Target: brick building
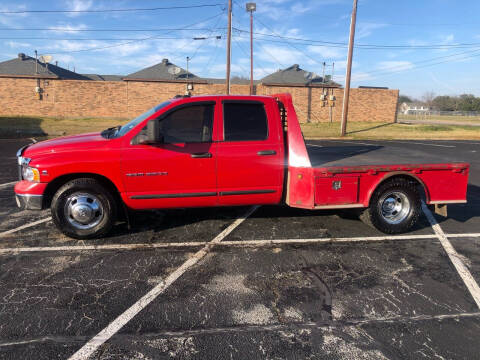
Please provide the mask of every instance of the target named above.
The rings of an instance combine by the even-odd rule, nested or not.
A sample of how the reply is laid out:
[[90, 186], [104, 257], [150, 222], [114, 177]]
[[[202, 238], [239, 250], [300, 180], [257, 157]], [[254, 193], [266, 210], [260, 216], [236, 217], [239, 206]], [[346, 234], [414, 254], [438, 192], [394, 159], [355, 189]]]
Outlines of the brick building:
[[[0, 63], [0, 115], [15, 115], [69, 117], [75, 118], [94, 117], [131, 118], [151, 107], [178, 94], [185, 94], [187, 84], [191, 84], [191, 95], [216, 94], [225, 94], [224, 79], [215, 79], [201, 78], [176, 66], [165, 59], [161, 63], [125, 76], [113, 75], [79, 74], [52, 64], [43, 64], [28, 56], [19, 53], [19, 58]], [[255, 92], [259, 95], [269, 95], [281, 92], [291, 93], [301, 122], [323, 122], [340, 120], [343, 91], [340, 85], [303, 70], [297, 64], [255, 82]], [[360, 88], [351, 90], [349, 113], [350, 121], [372, 121], [395, 122], [398, 97], [398, 90]], [[231, 94], [249, 94], [249, 83], [239, 79], [231, 84]]]

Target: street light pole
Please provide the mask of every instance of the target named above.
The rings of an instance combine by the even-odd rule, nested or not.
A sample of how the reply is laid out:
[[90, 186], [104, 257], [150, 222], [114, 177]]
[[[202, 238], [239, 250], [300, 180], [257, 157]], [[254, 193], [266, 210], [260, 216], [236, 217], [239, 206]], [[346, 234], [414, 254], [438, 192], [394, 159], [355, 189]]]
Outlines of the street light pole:
[[228, 27], [227, 44], [227, 48], [226, 75], [226, 92], [228, 96], [230, 93], [230, 78], [231, 56], [231, 44], [232, 22], [232, 0], [229, 0], [228, 5]]
[[246, 7], [247, 12], [250, 12], [250, 95], [253, 95], [253, 12], [256, 11], [256, 3], [248, 3], [247, 2]]
[[357, 0], [354, 0], [351, 18], [350, 32], [348, 52], [346, 73], [344, 94], [343, 101], [342, 113], [341, 130], [341, 135], [342, 137], [346, 135], [346, 129], [348, 113], [349, 99], [350, 88], [351, 76], [351, 69], [352, 65], [353, 51], [355, 31], [356, 18], [357, 8]]

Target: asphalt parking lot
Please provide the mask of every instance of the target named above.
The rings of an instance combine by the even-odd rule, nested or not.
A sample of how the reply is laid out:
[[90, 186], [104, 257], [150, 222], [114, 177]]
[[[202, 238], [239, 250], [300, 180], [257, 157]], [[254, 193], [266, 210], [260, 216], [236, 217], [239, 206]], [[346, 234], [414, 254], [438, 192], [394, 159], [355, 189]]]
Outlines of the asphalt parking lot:
[[185, 209], [136, 213], [130, 230], [120, 223], [108, 237], [93, 241], [77, 241], [61, 235], [49, 220], [49, 212], [20, 211], [15, 204], [12, 184], [17, 178], [15, 151], [28, 140], [0, 140], [0, 358], [5, 359], [222, 359], [318, 359], [417, 359], [421, 358], [466, 359], [478, 358], [480, 323], [478, 284], [480, 277], [480, 141], [308, 141], [316, 147], [355, 145], [390, 147], [398, 151], [404, 148], [437, 156], [445, 162], [462, 160], [472, 163], [467, 204], [449, 206], [449, 217], [432, 216], [427, 210], [418, 227], [404, 236], [386, 236], [348, 215], [329, 211], [312, 212], [284, 207]]

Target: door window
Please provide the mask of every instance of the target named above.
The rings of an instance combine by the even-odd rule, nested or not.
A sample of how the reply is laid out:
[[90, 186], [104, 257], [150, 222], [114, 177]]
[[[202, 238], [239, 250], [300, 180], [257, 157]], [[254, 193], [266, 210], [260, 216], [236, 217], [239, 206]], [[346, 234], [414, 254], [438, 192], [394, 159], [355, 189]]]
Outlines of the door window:
[[266, 112], [262, 103], [223, 103], [224, 127], [224, 137], [225, 141], [247, 141], [264, 140], [268, 138], [268, 128]]
[[[159, 121], [159, 131], [163, 138], [163, 143], [194, 143], [211, 142], [212, 138], [212, 134], [214, 110], [214, 104], [199, 104], [186, 106], [171, 112], [167, 115], [150, 121]], [[131, 143], [138, 144], [147, 138], [147, 125], [135, 136]]]
[[214, 107], [214, 104], [203, 104], [201, 105], [195, 105], [187, 106], [172, 112], [165, 117], [160, 119], [160, 132], [164, 138], [164, 143], [188, 143], [211, 142], [212, 138], [212, 134]]

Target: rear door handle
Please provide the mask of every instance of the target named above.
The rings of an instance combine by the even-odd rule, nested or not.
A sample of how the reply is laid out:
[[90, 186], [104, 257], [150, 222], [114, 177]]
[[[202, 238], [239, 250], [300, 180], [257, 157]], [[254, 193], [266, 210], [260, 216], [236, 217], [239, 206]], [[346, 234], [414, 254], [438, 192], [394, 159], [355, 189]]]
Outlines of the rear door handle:
[[212, 154], [208, 152], [204, 153], [195, 153], [191, 154], [191, 157], [194, 158], [211, 158], [212, 156]]
[[266, 150], [262, 151], [258, 151], [257, 154], [257, 155], [262, 156], [276, 155], [276, 151], [274, 150]]

